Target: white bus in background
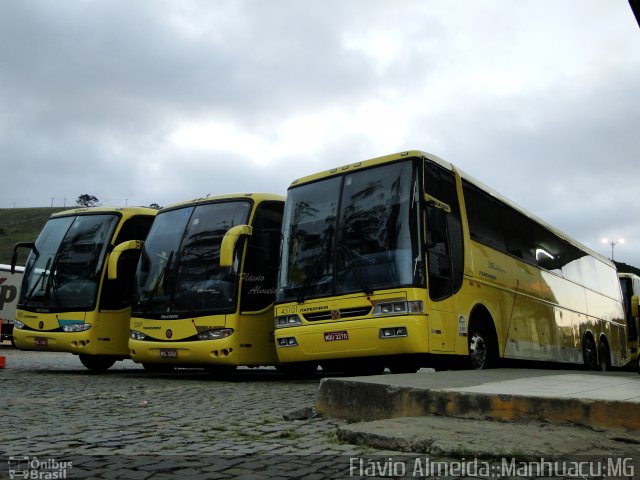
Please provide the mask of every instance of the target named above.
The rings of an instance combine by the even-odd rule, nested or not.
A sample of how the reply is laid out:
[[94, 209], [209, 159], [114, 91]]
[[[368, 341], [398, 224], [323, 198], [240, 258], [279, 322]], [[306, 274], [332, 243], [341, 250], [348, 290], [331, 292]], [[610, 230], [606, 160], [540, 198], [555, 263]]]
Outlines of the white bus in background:
[[23, 276], [24, 267], [17, 266], [13, 275], [11, 272], [11, 266], [0, 264], [0, 317], [1, 341], [10, 340], [13, 344], [13, 331], [16, 313], [16, 307]]

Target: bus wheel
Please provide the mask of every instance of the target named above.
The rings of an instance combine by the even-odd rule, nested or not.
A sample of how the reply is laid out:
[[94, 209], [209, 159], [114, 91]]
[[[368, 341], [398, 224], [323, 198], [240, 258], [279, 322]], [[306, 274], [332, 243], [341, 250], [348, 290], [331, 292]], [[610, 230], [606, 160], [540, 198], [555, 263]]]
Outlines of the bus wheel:
[[83, 365], [90, 370], [95, 371], [105, 371], [115, 364], [116, 359], [110, 356], [100, 355], [86, 355], [82, 354], [78, 356], [80, 360]]
[[606, 343], [601, 340], [599, 344], [598, 351], [598, 357], [600, 360], [599, 365], [601, 371], [607, 371], [611, 369], [611, 363], [609, 350]]
[[598, 370], [598, 365], [597, 356], [595, 344], [593, 340], [590, 336], [586, 336], [583, 341], [583, 356], [584, 366], [586, 370]]
[[147, 371], [151, 373], [168, 373], [172, 372], [177, 368], [173, 365], [162, 364], [152, 363], [142, 363], [143, 368]]
[[469, 361], [471, 368], [476, 370], [492, 368], [496, 360], [495, 348], [492, 344], [492, 338], [487, 332], [486, 326], [481, 323], [473, 322], [469, 331], [468, 341], [469, 355]]

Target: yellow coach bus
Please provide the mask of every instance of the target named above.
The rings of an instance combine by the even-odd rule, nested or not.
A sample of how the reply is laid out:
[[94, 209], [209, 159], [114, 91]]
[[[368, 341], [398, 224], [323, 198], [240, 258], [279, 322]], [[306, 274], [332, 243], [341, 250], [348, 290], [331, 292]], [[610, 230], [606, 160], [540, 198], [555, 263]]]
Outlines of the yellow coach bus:
[[344, 166], [294, 181], [289, 188], [283, 222], [283, 243], [275, 312], [277, 353], [281, 362], [337, 363], [353, 373], [380, 373], [386, 366], [393, 372], [413, 372], [438, 360], [464, 359], [469, 368], [490, 368], [501, 358], [583, 363], [590, 369], [622, 365], [629, 361], [623, 307], [615, 268], [607, 258], [594, 253], [435, 156], [417, 151], [410, 151]]
[[[239, 194], [203, 198], [162, 209], [157, 215], [143, 248], [136, 274], [129, 346], [131, 358], [149, 370], [168, 370], [178, 367], [200, 367], [214, 373], [233, 371], [237, 366], [273, 365], [278, 363], [273, 336], [273, 307], [278, 264], [284, 197], [270, 194]], [[127, 245], [122, 245], [115, 250], [126, 251]]]
[[638, 356], [639, 325], [638, 320], [638, 304], [640, 297], [640, 277], [634, 274], [620, 272], [618, 275], [620, 281], [626, 317], [627, 329], [627, 338], [632, 360], [637, 360]]
[[133, 281], [138, 252], [133, 251], [121, 257], [116, 266], [119, 272], [119, 280], [106, 280], [107, 261], [114, 244], [126, 241], [139, 241], [145, 239], [157, 210], [141, 207], [112, 208], [94, 207], [70, 210], [52, 215], [43, 228], [36, 241], [32, 243], [20, 243], [15, 246], [12, 266], [15, 270], [18, 250], [25, 247], [30, 250], [25, 269], [17, 309], [13, 336], [17, 347], [24, 350], [38, 350], [76, 353], [83, 365], [92, 370], [106, 370], [117, 361], [128, 357], [128, 335]]

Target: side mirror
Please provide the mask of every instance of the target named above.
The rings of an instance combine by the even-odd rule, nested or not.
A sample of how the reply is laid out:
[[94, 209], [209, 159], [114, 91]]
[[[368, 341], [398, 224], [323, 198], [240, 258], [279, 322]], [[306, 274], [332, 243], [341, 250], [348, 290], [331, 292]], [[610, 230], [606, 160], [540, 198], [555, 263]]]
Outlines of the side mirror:
[[145, 241], [137, 240], [131, 240], [118, 244], [112, 251], [109, 256], [107, 272], [109, 280], [117, 280], [117, 269], [118, 261], [121, 255], [124, 251], [131, 250], [142, 250]]
[[35, 253], [36, 257], [39, 257], [39, 253], [35, 246], [35, 242], [22, 242], [15, 245], [14, 248], [11, 265], [11, 273], [14, 274], [17, 261], [18, 253], [19, 248], [27, 248], [31, 250]]
[[220, 256], [220, 266], [223, 267], [229, 268], [233, 266], [233, 255], [238, 239], [243, 235], [252, 235], [252, 227], [248, 225], [238, 225], [229, 229], [225, 234], [221, 243]]
[[639, 299], [638, 295], [633, 295], [631, 299], [631, 307], [632, 317], [634, 318], [638, 317], [639, 313]]

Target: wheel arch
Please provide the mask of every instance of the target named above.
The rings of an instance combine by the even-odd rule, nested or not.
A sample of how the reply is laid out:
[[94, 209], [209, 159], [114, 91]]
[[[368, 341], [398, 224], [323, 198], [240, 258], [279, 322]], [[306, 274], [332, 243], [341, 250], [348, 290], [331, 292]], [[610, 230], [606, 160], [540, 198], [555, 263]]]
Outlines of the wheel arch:
[[484, 304], [478, 303], [471, 310], [469, 316], [468, 332], [470, 332], [472, 325], [476, 322], [480, 323], [486, 327], [489, 334], [493, 336], [493, 339], [498, 350], [497, 354], [499, 358], [502, 358], [504, 351], [504, 346], [499, 342], [495, 322], [494, 317], [489, 310]]

